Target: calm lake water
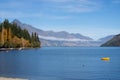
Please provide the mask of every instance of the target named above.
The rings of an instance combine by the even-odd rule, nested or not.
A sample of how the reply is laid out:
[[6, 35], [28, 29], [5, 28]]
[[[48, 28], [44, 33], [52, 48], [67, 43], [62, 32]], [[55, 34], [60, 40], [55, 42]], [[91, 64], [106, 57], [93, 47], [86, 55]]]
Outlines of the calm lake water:
[[[0, 76], [13, 77], [26, 78], [30, 80], [120, 80], [120, 48], [118, 47], [44, 47], [39, 49], [20, 50], [22, 51], [17, 50], [13, 50], [8, 52], [0, 52]], [[102, 61], [101, 58], [104, 57], [110, 57], [110, 61]]]

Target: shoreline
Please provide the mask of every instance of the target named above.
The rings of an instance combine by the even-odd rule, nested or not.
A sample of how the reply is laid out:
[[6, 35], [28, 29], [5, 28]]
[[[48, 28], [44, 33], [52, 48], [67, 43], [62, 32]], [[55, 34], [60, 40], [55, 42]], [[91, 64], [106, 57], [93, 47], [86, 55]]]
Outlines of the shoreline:
[[27, 79], [17, 78], [13, 78], [5, 77], [0, 77], [0, 80], [29, 80]]
[[[0, 51], [4, 51], [17, 50], [22, 50], [31, 49], [35, 49], [32, 47], [21, 47], [19, 48], [0, 48]], [[42, 48], [40, 47], [38, 47], [38, 48]], [[36, 47], [36, 48], [37, 48], [37, 47]]]

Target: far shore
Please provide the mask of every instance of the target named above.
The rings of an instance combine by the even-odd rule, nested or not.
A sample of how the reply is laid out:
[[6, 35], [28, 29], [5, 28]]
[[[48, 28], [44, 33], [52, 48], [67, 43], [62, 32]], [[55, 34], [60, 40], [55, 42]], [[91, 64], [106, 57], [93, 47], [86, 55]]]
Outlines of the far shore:
[[25, 79], [17, 78], [10, 78], [4, 77], [0, 77], [0, 80], [27, 80], [29, 79]]

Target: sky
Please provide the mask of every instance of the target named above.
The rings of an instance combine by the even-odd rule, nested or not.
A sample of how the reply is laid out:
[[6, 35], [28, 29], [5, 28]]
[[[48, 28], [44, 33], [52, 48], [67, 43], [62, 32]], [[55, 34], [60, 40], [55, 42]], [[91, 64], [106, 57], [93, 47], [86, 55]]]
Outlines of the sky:
[[17, 19], [24, 23], [30, 24], [31, 25], [35, 27], [46, 31], [49, 30], [56, 31], [54, 32], [61, 31], [66, 31], [72, 33], [79, 33], [83, 35], [88, 36], [94, 39], [98, 39], [106, 36], [111, 35], [119, 34], [120, 32], [120, 0], [0, 0], [0, 21], [1, 21], [6, 18], [7, 19], [8, 19], [11, 21], [15, 19]]

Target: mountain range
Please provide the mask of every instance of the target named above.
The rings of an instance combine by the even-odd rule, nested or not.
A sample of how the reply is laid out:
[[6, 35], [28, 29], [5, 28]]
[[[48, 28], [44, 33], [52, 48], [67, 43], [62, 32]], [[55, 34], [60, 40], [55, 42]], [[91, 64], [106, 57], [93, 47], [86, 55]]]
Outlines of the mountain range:
[[120, 34], [116, 35], [114, 37], [103, 44], [100, 46], [105, 47], [110, 46], [108, 47], [112, 46], [111, 47], [115, 46], [113, 47], [118, 47], [119, 46], [120, 48]]
[[64, 31], [57, 32], [51, 31], [46, 31], [39, 29], [36, 28], [28, 24], [20, 22], [20, 21], [16, 19], [11, 22], [14, 23], [15, 23], [23, 29], [27, 29], [31, 35], [33, 33], [31, 32], [36, 32], [39, 36], [41, 42], [41, 46], [99, 46], [112, 38], [113, 38], [114, 35], [111, 35], [100, 39], [96, 41], [91, 38], [87, 36], [82, 35], [78, 33], [74, 34], [76, 33], [71, 33]]

